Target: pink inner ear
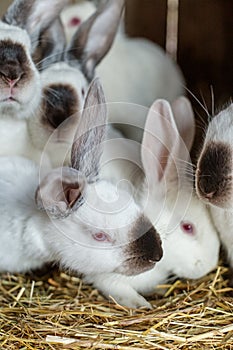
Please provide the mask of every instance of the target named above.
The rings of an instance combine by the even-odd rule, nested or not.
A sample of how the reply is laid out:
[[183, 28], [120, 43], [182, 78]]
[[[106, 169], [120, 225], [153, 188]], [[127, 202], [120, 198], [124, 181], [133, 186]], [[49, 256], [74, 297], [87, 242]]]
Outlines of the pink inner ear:
[[81, 19], [77, 17], [72, 17], [74, 18], [70, 18], [72, 19], [70, 20], [68, 25], [71, 27], [73, 27], [77, 26], [81, 23]]
[[66, 197], [69, 204], [69, 207], [72, 207], [80, 196], [81, 194], [80, 188], [71, 188], [67, 190]]

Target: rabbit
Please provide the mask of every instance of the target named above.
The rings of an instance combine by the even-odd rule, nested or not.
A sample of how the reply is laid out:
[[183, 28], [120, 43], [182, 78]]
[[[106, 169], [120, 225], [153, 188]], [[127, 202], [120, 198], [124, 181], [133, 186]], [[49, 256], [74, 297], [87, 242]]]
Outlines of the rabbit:
[[233, 266], [233, 184], [232, 180], [233, 164], [233, 150], [233, 103], [231, 102], [228, 106], [217, 114], [210, 122], [207, 129], [203, 145], [200, 154], [198, 158], [196, 174], [196, 188], [197, 194], [202, 201], [208, 205], [209, 205], [213, 221], [219, 233], [221, 242], [227, 254], [227, 259], [232, 270]]
[[[119, 1], [111, 0], [80, 26], [78, 30], [74, 35], [71, 42], [66, 48], [64, 52], [62, 61], [56, 63], [58, 50], [56, 42], [53, 28], [48, 28], [49, 33], [44, 32], [42, 37], [50, 38], [48, 48], [45, 40], [43, 47], [39, 47], [37, 56], [42, 68], [40, 76], [43, 94], [43, 99], [39, 110], [34, 116], [27, 121], [27, 128], [30, 141], [33, 147], [48, 157], [52, 167], [57, 167], [63, 164], [69, 164], [69, 154], [67, 151], [71, 144], [79, 117], [79, 111], [82, 110], [86, 92], [91, 81], [95, 74], [95, 67], [104, 56], [110, 48], [115, 35], [123, 8], [123, 1]], [[55, 54], [46, 56], [51, 45]], [[60, 26], [59, 32], [63, 32], [58, 21], [56, 27]], [[62, 35], [61, 40], [64, 47], [64, 36]], [[106, 29], [111, 26], [111, 30]]]
[[0, 22], [0, 155], [23, 155], [27, 145], [26, 139], [27, 129], [26, 120], [30, 118], [37, 109], [41, 100], [41, 88], [39, 72], [32, 60], [32, 56], [36, 47], [36, 43], [41, 32], [51, 24], [68, 1], [54, 0], [49, 1], [41, 0], [33, 0], [29, 1], [23, 0], [15, 0], [8, 9]]
[[0, 233], [0, 271], [17, 272], [26, 272], [36, 268], [40, 268], [45, 262], [56, 262], [67, 269], [82, 273], [118, 272], [128, 275], [140, 273], [152, 268], [162, 257], [161, 241], [159, 235], [138, 205], [129, 196], [126, 191], [119, 189], [112, 183], [105, 180], [98, 179], [98, 170], [106, 129], [107, 112], [103, 92], [101, 85], [97, 79], [90, 86], [72, 147], [71, 156], [71, 167], [64, 167], [50, 170], [41, 174], [38, 166], [33, 161], [19, 156], [5, 157], [0, 157], [0, 201], [1, 207], [0, 216], [1, 220]]
[[[158, 285], [166, 283], [172, 275], [182, 278], [196, 279], [202, 277], [216, 267], [218, 260], [220, 243], [206, 206], [198, 199], [193, 191], [193, 185], [185, 171], [189, 160], [189, 151], [193, 142], [195, 127], [193, 113], [190, 102], [184, 97], [180, 97], [171, 105], [165, 100], [156, 100], [149, 111], [147, 119], [141, 148], [136, 147], [135, 142], [127, 140], [117, 139], [112, 146], [114, 150], [114, 161], [112, 170], [110, 161], [106, 170], [103, 165], [100, 178], [113, 178], [116, 173], [117, 180], [126, 179], [133, 183], [137, 190], [140, 186], [140, 182], [144, 182], [143, 191], [136, 191], [135, 195], [141, 203], [146, 214], [160, 234], [163, 248], [163, 256], [153, 269], [135, 276], [127, 276], [118, 273], [96, 274], [86, 275], [84, 280], [94, 285], [106, 296], [110, 296], [118, 303], [125, 306], [134, 308], [141, 307], [151, 308], [153, 306], [143, 297], [155, 293]], [[139, 156], [131, 152], [141, 150], [141, 166]], [[125, 159], [130, 160], [129, 167], [124, 163]], [[115, 159], [122, 157], [116, 166]], [[133, 169], [133, 162], [135, 168], [139, 167], [139, 172]], [[144, 171], [145, 175], [141, 172], [140, 165]], [[118, 166], [118, 174], [114, 171]], [[127, 142], [129, 153], [127, 157]], [[109, 160], [111, 151], [109, 147]], [[106, 157], [103, 162], [107, 162]], [[119, 168], [121, 168], [121, 178]]]
[[[96, 70], [97, 76], [101, 78], [105, 93], [108, 102], [119, 102], [127, 104], [133, 103], [147, 108], [144, 109], [138, 109], [134, 115], [125, 114], [121, 107], [118, 111], [117, 106], [109, 116], [110, 123], [116, 123], [121, 132], [128, 138], [141, 142], [146, 118], [146, 111], [155, 99], [162, 98], [172, 102], [176, 98], [184, 93], [184, 87], [185, 83], [183, 75], [179, 67], [165, 52], [161, 47], [143, 38], [130, 38], [125, 33], [123, 25], [121, 21], [113, 46], [105, 58], [99, 65]], [[87, 1], [82, 1], [72, 5], [62, 11], [62, 20], [65, 28], [66, 36], [69, 39], [74, 31], [76, 22], [76, 27], [80, 26], [79, 21], [74, 21], [80, 16], [80, 21], [94, 11], [95, 6]]]

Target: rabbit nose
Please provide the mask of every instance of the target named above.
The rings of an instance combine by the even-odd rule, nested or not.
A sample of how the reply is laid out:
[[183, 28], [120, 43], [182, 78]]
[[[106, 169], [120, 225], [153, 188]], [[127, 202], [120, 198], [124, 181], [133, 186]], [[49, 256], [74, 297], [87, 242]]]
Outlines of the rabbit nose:
[[211, 182], [211, 179], [207, 176], [209, 175], [203, 174], [199, 174], [199, 176], [198, 183], [197, 181], [199, 191], [204, 195], [206, 199], [212, 199], [216, 193], [217, 192], [216, 187], [215, 189], [216, 184]]
[[17, 84], [17, 83], [21, 78], [23, 74], [22, 68], [17, 60], [13, 61], [8, 61], [7, 64], [1, 66], [0, 68], [0, 72], [2, 80], [6, 82], [11, 87], [12, 87]]
[[229, 187], [229, 183], [228, 179], [231, 178], [232, 168], [232, 159], [231, 150], [228, 145], [223, 143], [217, 142], [210, 142], [205, 148], [202, 154], [198, 163], [198, 169], [196, 174], [196, 178], [197, 190], [200, 192], [201, 196], [209, 200], [209, 201], [214, 200], [219, 196], [223, 196], [223, 191]]
[[161, 240], [159, 235], [153, 226], [145, 232], [141, 231], [141, 236], [135, 240], [134, 245], [134, 249], [136, 253], [137, 250], [138, 255], [144, 256], [143, 257], [145, 262], [154, 262], [154, 263], [160, 260], [161, 260], [163, 253]]

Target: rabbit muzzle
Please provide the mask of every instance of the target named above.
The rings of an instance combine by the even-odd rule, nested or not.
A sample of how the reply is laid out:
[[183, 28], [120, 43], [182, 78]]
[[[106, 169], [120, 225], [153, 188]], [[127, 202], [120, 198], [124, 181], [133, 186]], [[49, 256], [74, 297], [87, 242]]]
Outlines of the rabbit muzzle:
[[230, 147], [227, 143], [210, 141], [205, 147], [198, 162], [196, 176], [196, 187], [198, 196], [207, 203], [208, 203], [221, 208], [231, 208], [233, 205], [232, 199], [233, 195], [232, 168], [232, 152]]
[[136, 239], [127, 244], [124, 250], [124, 255], [127, 257], [124, 263], [116, 271], [127, 275], [135, 275], [151, 269], [155, 266], [156, 262], [157, 262], [162, 258], [163, 254], [162, 245], [160, 237], [156, 230], [149, 221], [149, 220], [143, 217], [138, 219], [134, 227], [133, 231], [133, 236]]

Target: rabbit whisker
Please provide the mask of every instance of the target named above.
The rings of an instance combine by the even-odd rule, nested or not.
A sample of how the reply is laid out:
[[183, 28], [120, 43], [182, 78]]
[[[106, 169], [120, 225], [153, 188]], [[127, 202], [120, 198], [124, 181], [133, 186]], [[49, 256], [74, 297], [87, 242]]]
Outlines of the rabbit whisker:
[[195, 95], [196, 94], [192, 93], [192, 91], [185, 86], [184, 85], [185, 90], [191, 95], [202, 108], [202, 109], [206, 112], [208, 119], [210, 115], [208, 109], [205, 108], [205, 107]]

